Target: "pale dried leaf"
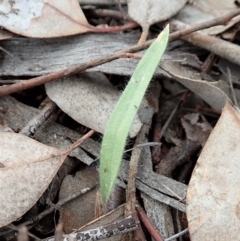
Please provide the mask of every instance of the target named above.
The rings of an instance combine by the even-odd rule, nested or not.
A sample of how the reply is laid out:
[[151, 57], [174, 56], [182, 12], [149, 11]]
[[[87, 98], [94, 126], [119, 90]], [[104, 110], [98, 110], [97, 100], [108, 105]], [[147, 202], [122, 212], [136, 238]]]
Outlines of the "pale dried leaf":
[[[113, 87], [104, 74], [97, 72], [88, 73], [82, 74], [78, 76], [74, 76], [56, 81], [46, 84], [46, 91], [48, 95], [61, 109], [75, 120], [83, 125], [88, 127], [100, 133], [104, 133], [105, 128], [111, 114], [121, 94], [117, 89]], [[136, 117], [131, 129], [130, 134], [131, 137], [136, 136], [142, 125], [138, 117]]]
[[173, 16], [186, 4], [187, 0], [172, 0], [170, 5], [168, 0], [142, 0], [140, 3], [139, 0], [128, 0], [128, 12], [131, 17], [132, 18], [142, 26], [143, 30], [144, 38], [146, 38], [150, 25], [154, 24], [154, 23], [166, 20]]
[[239, 163], [240, 150], [239, 146], [240, 140], [240, 115], [239, 111], [235, 109], [228, 104], [226, 104], [221, 115], [206, 144], [198, 160], [190, 181], [187, 194], [187, 215], [190, 235], [192, 241], [197, 241], [202, 240], [206, 241], [215, 240], [239, 240], [240, 210], [240, 197], [239, 192], [240, 174], [240, 161]]
[[0, 217], [1, 215], [0, 223], [0, 227], [4, 226], [14, 221], [20, 217], [34, 205], [48, 186], [54, 176], [64, 160], [65, 156], [60, 155], [53, 157], [58, 154], [58, 150], [54, 148], [44, 145], [30, 138], [19, 134], [0, 132], [0, 161], [1, 165], [0, 172]]
[[184, 127], [186, 134], [187, 139], [188, 139], [199, 142], [203, 146], [204, 146], [211, 132], [212, 128], [212, 127], [209, 122], [208, 122], [204, 116], [198, 113], [190, 113], [192, 114], [187, 114], [182, 117], [181, 120], [182, 126]]
[[231, 103], [232, 103], [228, 96], [221, 90], [209, 82], [201, 80], [200, 79], [201, 77], [183, 67], [179, 62], [169, 61], [163, 61], [165, 62], [161, 62], [161, 67], [174, 79], [183, 85], [203, 99], [206, 102], [213, 108], [220, 112], [221, 112], [222, 109], [226, 102]]
[[26, 0], [19, 0], [13, 1], [7, 0], [0, 3], [0, 18], [1, 26], [14, 33], [30, 37], [40, 38], [59, 37], [71, 35], [88, 32], [90, 31], [90, 26], [87, 21], [81, 9], [77, 0], [60, 0], [56, 1], [52, 0], [34, 0], [30, 1]]
[[140, 2], [137, 0], [128, 0], [128, 12], [131, 17], [142, 26], [146, 25], [149, 26], [157, 22], [163, 21], [168, 19], [174, 15], [186, 4], [187, 0], [172, 0], [170, 5], [168, 0], [144, 0]]

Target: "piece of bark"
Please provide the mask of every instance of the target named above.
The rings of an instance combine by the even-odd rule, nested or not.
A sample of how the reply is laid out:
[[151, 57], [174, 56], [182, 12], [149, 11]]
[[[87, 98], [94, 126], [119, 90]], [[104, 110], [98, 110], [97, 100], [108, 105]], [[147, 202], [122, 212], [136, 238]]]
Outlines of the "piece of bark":
[[[143, 199], [146, 212], [151, 221], [155, 224], [155, 226], [161, 235], [165, 238], [166, 238], [174, 234], [174, 230], [172, 217], [170, 207], [166, 204], [160, 201], [161, 199], [158, 200], [151, 195], [151, 196], [147, 195], [146, 192], [153, 194], [155, 193], [150, 191], [146, 191], [147, 189], [139, 180], [138, 182], [137, 180], [136, 185], [141, 191], [141, 196]], [[153, 173], [152, 168], [151, 155], [150, 148], [146, 146], [143, 150], [143, 156], [142, 169], [140, 170], [148, 170], [149, 173]], [[178, 201], [171, 205], [177, 207], [178, 203]], [[185, 209], [185, 207], [179, 205], [179, 208], [181, 208]], [[164, 199], [167, 201], [167, 198]], [[162, 201], [163, 201], [164, 197], [163, 197]]]
[[[181, 183], [174, 180], [158, 174], [151, 170], [151, 164], [145, 160], [149, 159], [150, 152], [149, 150], [149, 155], [144, 151], [141, 157], [136, 178], [136, 187], [142, 192], [146, 194], [155, 200], [156, 200], [171, 206], [181, 211], [185, 212], [186, 206], [182, 203], [178, 200], [186, 198], [187, 186]], [[120, 180], [125, 180], [126, 182], [128, 178], [129, 162], [123, 160], [119, 174]], [[142, 149], [146, 149], [148, 147], [142, 147]]]
[[[125, 34], [119, 33], [113, 34], [88, 34], [55, 39], [38, 39], [16, 38], [1, 42], [1, 46], [11, 53], [14, 57], [10, 56], [3, 52], [4, 57], [0, 63], [0, 76], [37, 76], [57, 71], [76, 64], [82, 64], [93, 59], [99, 58], [134, 45], [138, 42], [139, 34], [137, 33], [127, 33]], [[105, 73], [129, 76], [133, 73], [139, 60], [135, 59], [123, 58], [86, 70], [89, 71], [101, 71]], [[158, 68], [154, 76], [162, 76], [165, 72], [159, 68]], [[93, 45], [98, 47], [93, 49]]]

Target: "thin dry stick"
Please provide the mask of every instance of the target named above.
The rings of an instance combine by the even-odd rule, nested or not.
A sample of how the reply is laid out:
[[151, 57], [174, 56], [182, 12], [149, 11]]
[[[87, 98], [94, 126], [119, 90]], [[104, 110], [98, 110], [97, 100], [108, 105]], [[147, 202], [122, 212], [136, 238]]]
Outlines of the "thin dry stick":
[[81, 196], [86, 193], [92, 190], [97, 187], [98, 184], [93, 185], [95, 186], [85, 188], [78, 192], [73, 194], [73, 195], [70, 196], [59, 201], [59, 202], [48, 209], [37, 215], [33, 220], [33, 221], [37, 221], [41, 219], [52, 212], [56, 210], [56, 208], [58, 208], [62, 206], [68, 202], [76, 198]]
[[137, 204], [136, 209], [137, 211], [141, 220], [142, 221], [149, 232], [151, 236], [152, 236], [155, 241], [164, 241], [164, 240], [161, 235], [157, 230], [153, 223], [152, 222], [148, 217], [143, 209], [138, 205]]
[[18, 133], [28, 136], [35, 133], [38, 128], [54, 113], [57, 108], [57, 105], [52, 101], [51, 101], [41, 110], [42, 111], [27, 123], [27, 125]]
[[74, 149], [84, 142], [87, 139], [91, 136], [93, 135], [94, 131], [95, 130], [91, 130], [88, 132], [78, 140], [71, 145], [67, 148], [61, 151], [60, 151], [58, 155], [61, 155], [68, 154]]
[[232, 77], [230, 69], [227, 67], [228, 76], [229, 82], [230, 87], [232, 96], [233, 98], [234, 105], [239, 108], [235, 93], [233, 88]]
[[[135, 181], [137, 173], [138, 167], [138, 165], [142, 151], [142, 149], [136, 148], [135, 148], [132, 153], [131, 158], [129, 163], [129, 167], [128, 182], [126, 190], [126, 199], [125, 212], [125, 216], [127, 216], [131, 214], [135, 211], [136, 199], [136, 190]], [[144, 141], [145, 140], [145, 136], [149, 131], [150, 126], [148, 125], [143, 125], [138, 135], [135, 143], [137, 143], [135, 145]]]
[[188, 228], [184, 230], [164, 240], [165, 241], [170, 241], [175, 240], [175, 239], [180, 237], [187, 233], [188, 232]]
[[[87, 62], [83, 64], [71, 66], [65, 69], [52, 73], [51, 73], [34, 78], [14, 84], [0, 87], [0, 96], [3, 96], [20, 91], [44, 84], [63, 77], [66, 77], [73, 74], [82, 72], [90, 68], [112, 61], [121, 57], [125, 53], [133, 53], [145, 49], [150, 46], [155, 39], [152, 39], [140, 45], [135, 45], [107, 56], [93, 60]], [[240, 14], [240, 8], [227, 14], [221, 17], [199, 24], [175, 32], [170, 35], [170, 41], [175, 40], [183, 36], [199, 30], [211, 27], [217, 25], [225, 23], [235, 16]]]

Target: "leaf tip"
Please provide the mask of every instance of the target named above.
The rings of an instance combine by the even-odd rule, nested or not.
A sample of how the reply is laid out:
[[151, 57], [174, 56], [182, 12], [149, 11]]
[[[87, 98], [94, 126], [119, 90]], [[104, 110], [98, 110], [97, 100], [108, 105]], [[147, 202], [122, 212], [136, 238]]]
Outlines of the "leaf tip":
[[169, 35], [170, 27], [169, 29], [169, 24], [167, 24], [165, 28], [163, 30], [159, 35], [157, 38], [157, 41], [161, 41], [165, 38], [167, 38], [168, 40]]

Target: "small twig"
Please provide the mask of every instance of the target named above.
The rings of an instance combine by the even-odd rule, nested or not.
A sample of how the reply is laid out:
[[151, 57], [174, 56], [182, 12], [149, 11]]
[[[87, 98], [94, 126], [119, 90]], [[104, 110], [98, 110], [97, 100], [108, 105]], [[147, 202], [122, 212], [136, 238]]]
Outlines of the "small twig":
[[231, 92], [233, 99], [234, 105], [239, 108], [235, 93], [233, 88], [232, 77], [230, 69], [227, 67], [228, 77], [229, 82], [228, 80], [230, 86]]
[[[90, 230], [86, 231], [73, 233], [68, 235], [64, 235], [64, 237], [63, 241], [75, 240], [76, 241], [93, 241], [111, 237], [113, 236], [120, 235], [130, 232], [138, 228], [139, 224], [139, 221], [136, 221], [135, 217], [131, 216], [128, 217], [122, 220], [103, 226]], [[52, 238], [45, 239], [45, 241], [54, 241], [54, 237], [50, 237]]]
[[81, 144], [91, 136], [93, 135], [95, 131], [93, 130], [91, 130], [84, 135], [78, 140], [71, 145], [67, 148], [59, 152], [60, 153], [56, 155], [60, 155], [69, 154], [70, 152]]
[[[127, 216], [134, 212], [135, 211], [136, 201], [136, 190], [135, 181], [137, 173], [138, 167], [138, 165], [142, 151], [142, 149], [136, 148], [135, 148], [132, 153], [131, 159], [130, 160], [129, 165], [128, 182], [126, 190], [126, 199], [125, 212], [125, 216]], [[137, 145], [142, 142], [146, 139], [146, 133], [150, 132], [149, 131], [150, 126], [148, 125], [143, 125], [142, 128], [141, 128], [136, 140], [135, 145]]]
[[136, 209], [137, 211], [141, 220], [155, 241], [164, 241], [164, 240], [152, 222], [148, 217], [143, 209], [138, 205], [137, 204]]
[[51, 213], [57, 209], [55, 208], [58, 208], [62, 206], [68, 202], [71, 201], [76, 198], [79, 197], [84, 194], [92, 190], [97, 187], [98, 184], [95, 184], [95, 185], [89, 188], [88, 187], [83, 189], [82, 190], [78, 192], [73, 194], [74, 195], [68, 196], [68, 197], [61, 200], [56, 204], [52, 206], [48, 209], [37, 215], [33, 220], [34, 221], [38, 221], [47, 215]]
[[18, 133], [28, 136], [35, 133], [38, 128], [54, 113], [57, 108], [57, 105], [52, 101], [50, 101], [41, 111], [38, 115], [37, 115], [31, 120], [27, 123], [27, 125]]
[[118, 4], [118, 7], [121, 13], [123, 19], [124, 19], [125, 21], [126, 17], [123, 10], [121, 3], [119, 0], [117, 0]]
[[[114, 60], [119, 58], [125, 53], [131, 53], [140, 51], [149, 47], [155, 39], [152, 39], [140, 45], [137, 44], [128, 48], [106, 56], [93, 60], [91, 60], [83, 64], [71, 66], [65, 69], [44, 75], [14, 84], [7, 86], [0, 86], [0, 96], [3, 96], [20, 91], [44, 84], [50, 82], [54, 80], [78, 73], [83, 72], [88, 69]], [[228, 21], [235, 16], [240, 14], [240, 8], [227, 14], [221, 17], [195, 25], [191, 27], [187, 27], [186, 29], [182, 29], [171, 34], [170, 37], [170, 41], [175, 40], [183, 36], [202, 29], [211, 27], [216, 25], [223, 24]]]
[[184, 230], [164, 240], [165, 241], [171, 241], [182, 236], [188, 232], [188, 228]]

